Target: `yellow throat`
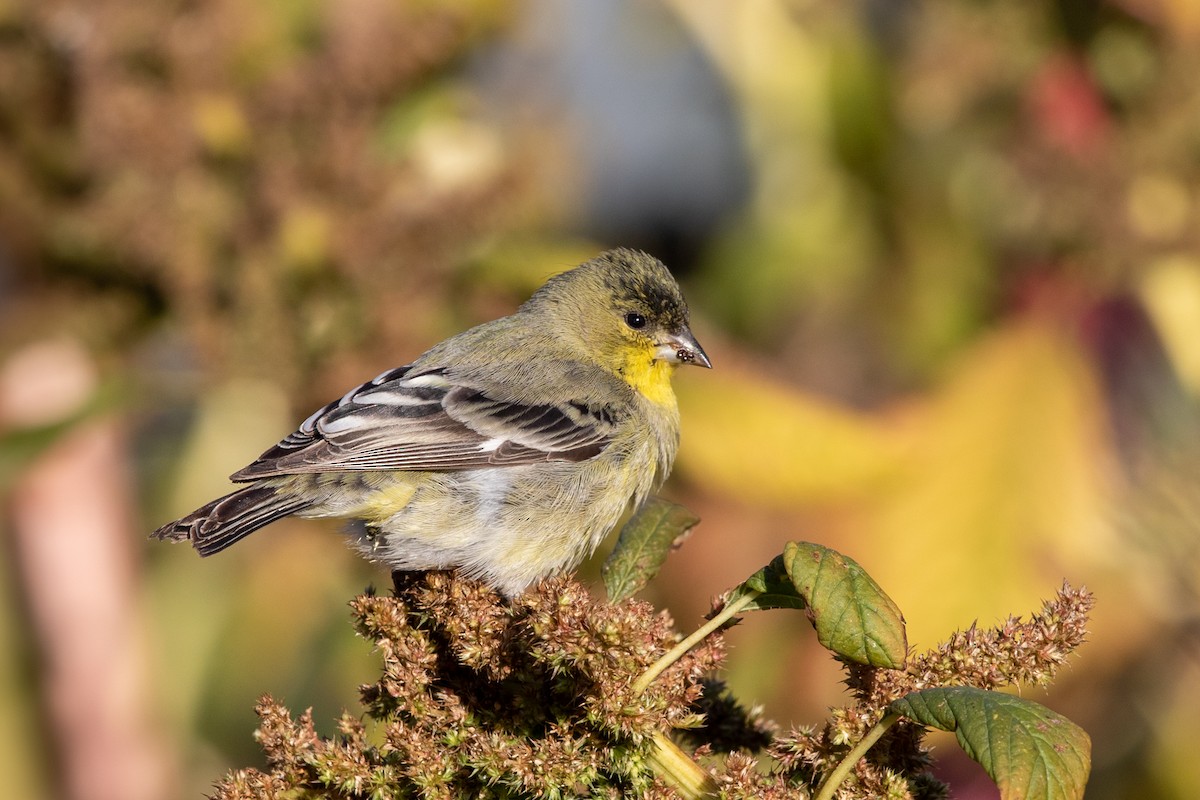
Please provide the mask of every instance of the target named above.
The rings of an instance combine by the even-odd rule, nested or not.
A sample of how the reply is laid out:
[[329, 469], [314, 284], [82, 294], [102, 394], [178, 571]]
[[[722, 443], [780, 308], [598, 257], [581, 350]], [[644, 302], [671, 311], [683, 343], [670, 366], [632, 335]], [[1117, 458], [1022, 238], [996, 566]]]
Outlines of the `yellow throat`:
[[670, 381], [676, 367], [673, 363], [655, 358], [653, 353], [636, 353], [626, 360], [618, 372], [619, 376], [633, 388], [655, 404], [672, 407], [676, 406], [676, 400]]

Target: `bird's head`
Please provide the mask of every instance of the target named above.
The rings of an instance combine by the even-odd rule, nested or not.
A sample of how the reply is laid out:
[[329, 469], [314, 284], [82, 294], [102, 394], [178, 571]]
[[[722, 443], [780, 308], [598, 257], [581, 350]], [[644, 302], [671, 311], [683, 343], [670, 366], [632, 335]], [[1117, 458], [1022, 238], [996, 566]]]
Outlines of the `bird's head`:
[[556, 329], [569, 333], [594, 361], [648, 395], [680, 364], [690, 364], [711, 368], [711, 362], [690, 330], [688, 307], [675, 280], [660, 261], [642, 252], [628, 249], [609, 250], [576, 268], [552, 278], [530, 298], [523, 309], [535, 308], [556, 318]]

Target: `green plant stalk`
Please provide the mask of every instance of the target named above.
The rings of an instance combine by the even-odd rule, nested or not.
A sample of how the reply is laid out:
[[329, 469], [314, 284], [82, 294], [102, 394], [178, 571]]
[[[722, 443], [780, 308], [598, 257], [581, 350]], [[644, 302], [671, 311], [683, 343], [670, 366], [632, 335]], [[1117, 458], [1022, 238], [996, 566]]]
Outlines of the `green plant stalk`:
[[654, 748], [650, 755], [650, 763], [655, 774], [687, 800], [699, 800], [716, 797], [716, 785], [709, 775], [662, 732], [655, 732], [654, 737]]
[[855, 765], [889, 728], [899, 720], [900, 716], [889, 712], [874, 726], [861, 739], [846, 755], [826, 778], [819, 788], [814, 800], [832, 800], [836, 791]]
[[[709, 775], [661, 731], [654, 734], [654, 748], [649, 756], [654, 773], [688, 800], [716, 797], [716, 787]], [[645, 671], [633, 685], [634, 694], [640, 695], [657, 677], [696, 645], [752, 602], [761, 593], [750, 591], [727, 605], [720, 612], [665, 654]]]
[[633, 685], [634, 694], [639, 695], [664, 671], [677, 661], [692, 648], [742, 610], [762, 593], [750, 589], [748, 592], [727, 605], [714, 617], [683, 640], [648, 668]]

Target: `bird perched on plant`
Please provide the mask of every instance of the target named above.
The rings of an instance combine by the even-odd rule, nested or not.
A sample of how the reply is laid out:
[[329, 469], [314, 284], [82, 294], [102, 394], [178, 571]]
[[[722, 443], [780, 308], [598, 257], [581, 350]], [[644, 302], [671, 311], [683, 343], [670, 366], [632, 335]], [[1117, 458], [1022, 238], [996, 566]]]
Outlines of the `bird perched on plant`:
[[512, 597], [541, 578], [573, 567], [591, 553], [627, 510], [659, 486], [672, 468], [678, 445], [679, 414], [670, 379], [678, 364], [712, 365], [689, 328], [688, 308], [675, 281], [661, 262], [639, 251], [617, 248], [550, 279], [512, 315], [483, 324], [441, 342], [410, 364], [384, 373], [324, 407], [230, 479], [246, 485], [153, 532], [153, 538], [192, 542], [202, 556], [215, 554], [262, 527], [285, 516], [350, 518], [362, 522], [352, 527], [353, 545], [367, 557], [400, 571], [457, 568]]

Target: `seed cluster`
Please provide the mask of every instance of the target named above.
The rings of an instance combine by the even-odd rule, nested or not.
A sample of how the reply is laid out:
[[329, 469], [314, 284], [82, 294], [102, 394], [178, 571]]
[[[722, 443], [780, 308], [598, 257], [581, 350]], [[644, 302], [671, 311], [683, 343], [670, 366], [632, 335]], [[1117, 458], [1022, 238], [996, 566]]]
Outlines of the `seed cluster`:
[[[782, 768], [814, 787], [856, 741], [881, 718], [891, 702], [913, 691], [937, 686], [969, 686], [990, 690], [1006, 686], [1047, 685], [1072, 652], [1086, 639], [1086, 624], [1095, 599], [1089, 591], [1064, 584], [1058, 594], [1027, 620], [1011, 616], [995, 628], [982, 629], [975, 623], [928, 651], [910, 657], [905, 670], [887, 670], [846, 663], [847, 683], [853, 697], [851, 704], [833, 711], [829, 722], [821, 729], [809, 728], [794, 731], [776, 740], [768, 750]], [[922, 744], [923, 729], [906, 721], [894, 726], [857, 767], [854, 778], [838, 797], [930, 798], [946, 797], [946, 787], [928, 774], [929, 754]]]
[[719, 639], [692, 651], [638, 697], [630, 690], [635, 679], [677, 640], [669, 617], [638, 600], [613, 604], [593, 599], [581, 585], [565, 579], [552, 579], [510, 603], [477, 582], [446, 573], [399, 576], [396, 597], [363, 595], [351, 603], [358, 632], [375, 643], [384, 663], [380, 681], [360, 688], [373, 733], [355, 717], [343, 716], [338, 738], [325, 741], [315, 734], [309, 713], [293, 720], [284, 707], [267, 697], [259, 705], [259, 740], [267, 755], [270, 771], [241, 770], [230, 775], [218, 788], [217, 798], [266, 798], [282, 787], [303, 787], [337, 797], [507, 798], [642, 797], [652, 790], [655, 778], [645, 763], [654, 732], [702, 724], [694, 707], [702, 692], [701, 678], [717, 668], [722, 654]]
[[[679, 730], [725, 799], [805, 800], [893, 700], [916, 689], [964, 684], [989, 689], [1006, 685], [1046, 683], [1083, 639], [1092, 595], [1066, 586], [1027, 621], [1012, 617], [993, 630], [971, 626], [895, 671], [845, 664], [851, 703], [834, 711], [823, 728], [801, 728], [779, 735], [752, 710], [743, 709], [715, 676], [723, 657], [721, 635], [714, 635], [662, 674], [642, 695], [631, 686], [677, 639], [669, 617], [641, 601], [610, 602], [595, 599], [579, 584], [564, 578], [552, 579], [510, 602], [478, 583], [447, 573], [398, 575], [395, 596], [361, 595], [351, 603], [357, 632], [374, 643], [384, 662], [380, 680], [361, 688], [366, 721], [344, 714], [334, 739], [317, 736], [309, 711], [296, 718], [270, 697], [260, 701], [258, 739], [267, 756], [268, 770], [235, 770], [217, 787], [216, 800], [259, 800], [289, 796], [344, 798], [504, 798], [508, 800], [583, 797], [665, 800], [679, 796], [651, 771], [655, 733]], [[902, 722], [888, 730], [839, 791], [838, 798], [930, 799], [946, 797], [946, 787], [928, 774], [929, 757], [919, 727]]]

